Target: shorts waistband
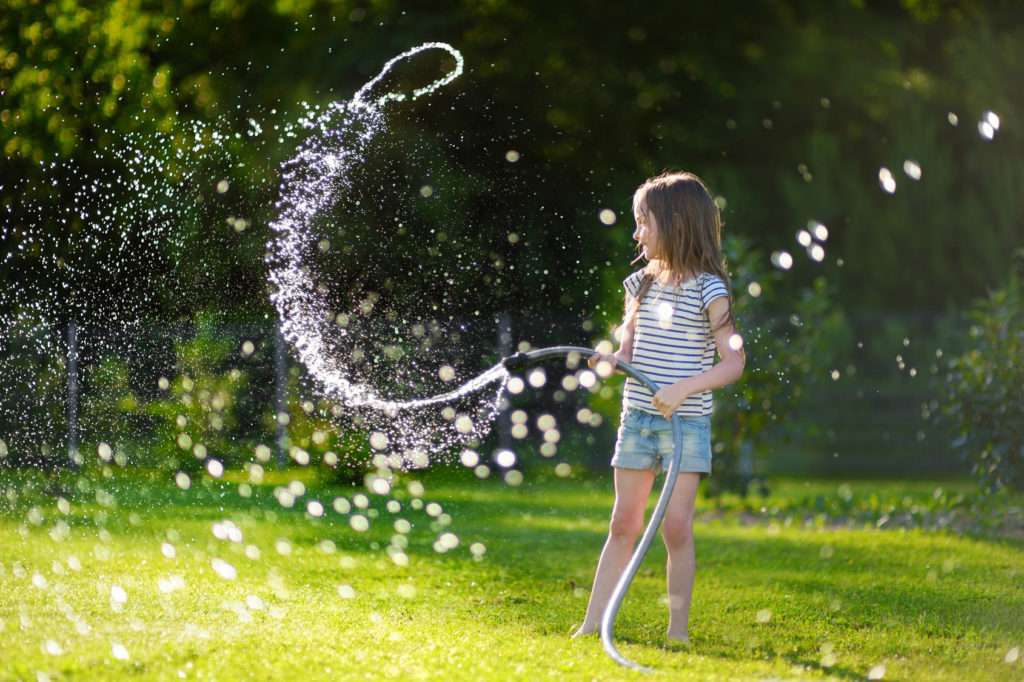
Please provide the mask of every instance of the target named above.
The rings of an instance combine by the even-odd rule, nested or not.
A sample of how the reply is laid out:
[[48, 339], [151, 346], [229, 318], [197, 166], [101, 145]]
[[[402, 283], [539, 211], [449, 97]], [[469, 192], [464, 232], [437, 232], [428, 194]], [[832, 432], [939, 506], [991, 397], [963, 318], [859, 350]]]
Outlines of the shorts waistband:
[[[625, 407], [620, 414], [620, 420], [624, 420], [630, 418], [646, 423], [652, 423], [661, 422], [670, 423], [670, 421], [660, 414], [651, 413], [635, 408]], [[696, 423], [702, 423], [706, 422], [710, 423], [711, 415], [686, 415], [678, 414], [685, 422]]]

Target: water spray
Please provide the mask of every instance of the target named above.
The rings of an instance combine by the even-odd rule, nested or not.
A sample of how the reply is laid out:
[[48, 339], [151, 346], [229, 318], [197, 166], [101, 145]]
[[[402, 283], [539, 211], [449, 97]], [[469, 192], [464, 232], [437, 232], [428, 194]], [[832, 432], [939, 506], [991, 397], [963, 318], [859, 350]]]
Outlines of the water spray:
[[[371, 385], [352, 383], [344, 366], [329, 350], [331, 309], [305, 265], [306, 255], [315, 250], [312, 224], [338, 190], [349, 189], [352, 168], [364, 158], [370, 141], [384, 129], [383, 109], [391, 103], [415, 99], [448, 84], [463, 72], [462, 54], [446, 43], [427, 43], [408, 50], [388, 61], [378, 75], [358, 90], [350, 101], [332, 103], [324, 112], [303, 122], [314, 133], [283, 166], [281, 194], [277, 203], [278, 217], [270, 225], [275, 236], [268, 248], [269, 279], [273, 289], [271, 297], [281, 321], [281, 333], [327, 396], [350, 408], [368, 407], [394, 419], [401, 412], [449, 402], [499, 382], [491, 419], [497, 411], [497, 404], [512, 372], [549, 358], [575, 354], [592, 355], [593, 349], [569, 346], [558, 346], [513, 354], [455, 390], [423, 399], [399, 401], [382, 398]], [[661, 522], [672, 493], [681, 458], [682, 422], [678, 415], [673, 417], [674, 451], [661, 495], [643, 536], [614, 591], [601, 623], [600, 634], [606, 652], [619, 664], [639, 671], [654, 672], [623, 657], [613, 642], [614, 618]], [[428, 50], [442, 50], [454, 58], [454, 67], [443, 77], [410, 93], [391, 92], [376, 96], [370, 94], [396, 63]], [[632, 366], [623, 362], [617, 366], [656, 393], [660, 388]], [[355, 133], [350, 139], [341, 137], [345, 130]]]

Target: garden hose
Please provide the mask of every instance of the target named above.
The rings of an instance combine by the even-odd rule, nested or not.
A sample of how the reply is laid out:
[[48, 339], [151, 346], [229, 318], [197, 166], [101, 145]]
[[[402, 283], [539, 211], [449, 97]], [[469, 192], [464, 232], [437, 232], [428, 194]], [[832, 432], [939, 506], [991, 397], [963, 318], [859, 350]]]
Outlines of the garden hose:
[[[676, 482], [676, 474], [680, 465], [683, 440], [682, 422], [679, 414], [674, 414], [672, 418], [674, 445], [673, 454], [659, 499], [640, 541], [616, 586], [601, 619], [600, 636], [605, 652], [616, 662], [625, 667], [644, 672], [656, 672], [653, 668], [642, 666], [627, 659], [616, 648], [613, 639], [614, 621], [627, 591], [662, 521]], [[593, 349], [571, 346], [556, 346], [525, 352], [518, 352], [504, 359], [502, 363], [509, 372], [517, 371], [545, 359], [578, 353], [584, 357], [589, 357], [595, 353]], [[661, 389], [642, 373], [628, 363], [619, 361], [616, 367], [643, 384], [654, 394]]]

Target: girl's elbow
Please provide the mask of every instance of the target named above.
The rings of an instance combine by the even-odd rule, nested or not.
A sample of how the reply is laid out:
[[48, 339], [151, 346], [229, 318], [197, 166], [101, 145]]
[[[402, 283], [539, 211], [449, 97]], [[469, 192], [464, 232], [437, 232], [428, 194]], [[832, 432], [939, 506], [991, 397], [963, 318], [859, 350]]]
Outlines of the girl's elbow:
[[737, 381], [742, 378], [745, 368], [746, 360], [745, 353], [739, 352], [734, 356], [733, 381]]

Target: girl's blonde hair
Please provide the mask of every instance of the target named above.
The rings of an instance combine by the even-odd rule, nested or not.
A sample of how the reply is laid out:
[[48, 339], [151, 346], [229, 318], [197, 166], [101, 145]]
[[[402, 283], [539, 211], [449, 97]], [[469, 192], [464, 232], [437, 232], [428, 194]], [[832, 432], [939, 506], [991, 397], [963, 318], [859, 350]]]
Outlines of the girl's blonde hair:
[[704, 273], [716, 275], [725, 283], [729, 294], [729, 308], [721, 326], [733, 323], [731, 285], [722, 251], [721, 240], [722, 222], [719, 209], [703, 181], [695, 174], [688, 172], [665, 172], [647, 180], [636, 189], [633, 198], [634, 215], [654, 216], [658, 232], [659, 253], [646, 265], [639, 290], [626, 311], [624, 324], [630, 323], [638, 313], [644, 296], [658, 276], [667, 272], [672, 275], [698, 277]]

